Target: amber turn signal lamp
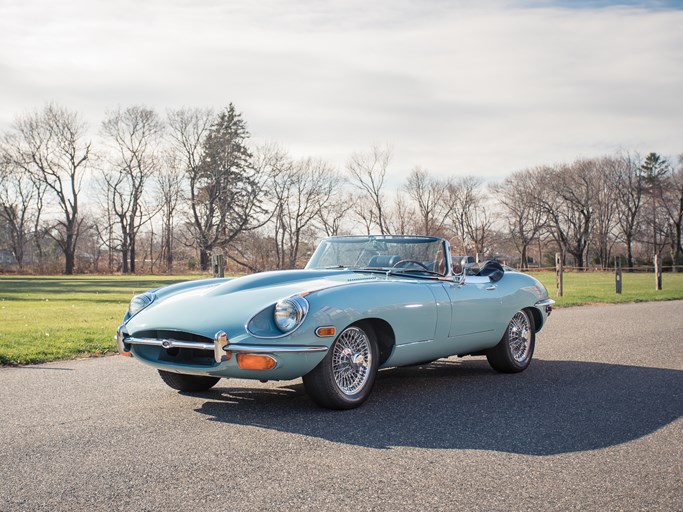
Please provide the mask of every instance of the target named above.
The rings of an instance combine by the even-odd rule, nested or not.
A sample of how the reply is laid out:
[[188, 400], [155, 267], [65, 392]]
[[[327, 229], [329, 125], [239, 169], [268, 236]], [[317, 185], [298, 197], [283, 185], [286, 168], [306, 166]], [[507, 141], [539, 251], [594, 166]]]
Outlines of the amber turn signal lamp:
[[241, 369], [260, 370], [268, 370], [273, 369], [276, 365], [276, 361], [271, 357], [266, 355], [246, 354], [237, 354], [237, 361], [238, 365]]
[[331, 337], [335, 335], [336, 331], [335, 327], [330, 326], [326, 326], [324, 327], [318, 327], [315, 332], [318, 337]]

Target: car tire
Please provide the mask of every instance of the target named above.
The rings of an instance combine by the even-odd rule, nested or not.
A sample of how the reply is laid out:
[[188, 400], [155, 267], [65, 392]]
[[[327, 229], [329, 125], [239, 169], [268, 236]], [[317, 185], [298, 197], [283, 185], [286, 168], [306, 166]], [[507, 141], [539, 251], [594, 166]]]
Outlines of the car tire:
[[352, 409], [359, 406], [366, 401], [372, 391], [379, 364], [379, 353], [376, 335], [371, 325], [364, 323], [356, 323], [344, 329], [337, 337], [324, 358], [313, 370], [303, 377], [304, 388], [312, 400], [319, 405], [326, 408], [338, 410]]
[[179, 391], [194, 392], [206, 391], [216, 385], [221, 378], [216, 377], [200, 376], [175, 373], [161, 370], [157, 370], [162, 380], [170, 387]]
[[501, 341], [494, 347], [486, 351], [486, 357], [491, 367], [498, 372], [507, 373], [516, 373], [525, 370], [530, 364], [533, 354], [535, 346], [535, 327], [533, 317], [527, 310], [521, 310], [516, 313], [510, 321]]

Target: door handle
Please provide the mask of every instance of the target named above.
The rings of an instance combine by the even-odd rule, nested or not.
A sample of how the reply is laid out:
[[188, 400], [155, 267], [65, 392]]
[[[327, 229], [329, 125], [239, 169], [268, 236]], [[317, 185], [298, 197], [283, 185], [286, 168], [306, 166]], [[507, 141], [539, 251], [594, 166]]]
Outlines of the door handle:
[[488, 291], [493, 291], [497, 289], [496, 285], [491, 285], [485, 288]]

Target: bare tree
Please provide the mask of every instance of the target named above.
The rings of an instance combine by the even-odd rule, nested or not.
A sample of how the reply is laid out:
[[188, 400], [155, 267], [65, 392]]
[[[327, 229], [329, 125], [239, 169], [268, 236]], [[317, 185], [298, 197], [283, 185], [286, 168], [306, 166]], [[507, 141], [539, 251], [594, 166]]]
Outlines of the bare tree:
[[0, 220], [6, 225], [9, 238], [9, 244], [20, 270], [24, 267], [26, 253], [33, 238], [35, 245], [40, 246], [38, 228], [40, 221], [45, 190], [44, 185], [36, 184], [34, 180], [20, 169], [16, 168], [8, 158], [0, 157]]
[[[95, 217], [93, 229], [101, 246], [106, 247], [107, 251], [107, 268], [109, 272], [112, 272], [120, 270], [115, 254], [119, 251], [115, 250], [120, 244], [116, 239], [114, 228], [116, 221], [112, 206], [110, 202], [106, 201], [103, 208], [99, 210]], [[102, 193], [103, 197], [107, 197], [106, 193]], [[106, 191], [106, 183], [104, 186]]]
[[236, 235], [233, 239], [229, 249], [224, 253], [227, 258], [238, 265], [250, 271], [255, 272], [279, 266], [276, 262], [277, 257], [273, 257], [273, 247], [276, 241], [271, 236], [267, 236], [263, 233], [270, 228], [267, 223], [272, 221], [277, 212], [278, 206], [277, 192], [273, 190], [273, 184], [277, 177], [290, 171], [292, 163], [286, 151], [278, 145], [273, 143], [265, 143], [254, 148], [250, 165], [254, 175], [257, 179], [257, 189], [263, 191], [260, 199], [264, 203], [259, 208], [263, 213], [259, 226], [255, 229], [250, 229]]
[[443, 199], [450, 209], [451, 212], [448, 221], [448, 226], [452, 233], [450, 239], [451, 247], [460, 254], [463, 255], [467, 253], [465, 245], [465, 229], [463, 217], [463, 213], [460, 207], [461, 203], [461, 197], [464, 192], [463, 179], [451, 178], [446, 185], [446, 192]]
[[315, 230], [315, 221], [320, 218], [320, 212], [325, 209], [342, 181], [336, 172], [326, 163], [320, 160], [306, 159], [292, 163], [272, 178], [272, 189], [276, 202], [275, 216], [273, 217], [276, 261], [278, 268], [296, 268], [304, 233]]
[[363, 206], [359, 211], [364, 216], [360, 219], [367, 225], [371, 222], [377, 225], [381, 234], [387, 234], [389, 230], [384, 205], [384, 191], [386, 175], [392, 155], [391, 151], [388, 147], [382, 148], [374, 146], [367, 152], [353, 153], [347, 164], [347, 170], [355, 186], [362, 191], [366, 199]]
[[679, 167], [668, 175], [663, 190], [663, 203], [669, 219], [669, 238], [671, 246], [671, 252], [673, 268], [674, 273], [680, 271], [680, 267], [682, 262], [683, 248], [682, 239], [683, 231], [683, 154], [679, 156]]
[[454, 232], [457, 240], [453, 245], [464, 254], [471, 253], [482, 254], [486, 251], [492, 232], [493, 221], [485, 204], [485, 197], [481, 190], [482, 180], [472, 176], [450, 180], [445, 187], [446, 192], [443, 199], [447, 206], [447, 210], [450, 211], [450, 227]]
[[464, 217], [465, 231], [474, 253], [478, 255], [483, 255], [490, 247], [491, 239], [494, 234], [493, 228], [493, 220], [488, 209], [485, 204], [483, 196], [477, 196], [477, 198], [468, 208]]
[[[214, 118], [214, 111], [210, 109], [188, 108], [182, 108], [177, 110], [169, 110], [167, 114], [168, 136], [170, 143], [170, 151], [174, 154], [173, 158], [178, 164], [184, 176], [183, 191], [181, 195], [182, 206], [187, 206], [187, 226], [191, 232], [192, 219], [190, 204], [192, 200], [191, 184], [195, 182], [200, 173], [200, 168], [202, 157], [202, 145]], [[184, 236], [186, 245], [195, 248], [195, 240], [192, 232]]]
[[544, 226], [545, 215], [542, 209], [538, 207], [536, 200], [537, 189], [536, 184], [537, 175], [531, 170], [525, 170], [512, 173], [500, 184], [490, 186], [489, 189], [499, 203], [503, 206], [510, 236], [521, 257], [521, 268], [528, 269], [528, 249], [538, 238]]
[[155, 211], [148, 211], [143, 201], [143, 193], [148, 182], [159, 169], [159, 148], [164, 127], [162, 122], [154, 110], [138, 105], [109, 112], [102, 126], [102, 132], [112, 142], [114, 155], [111, 160], [111, 167], [104, 172], [104, 178], [107, 185], [107, 192], [120, 232], [120, 248], [124, 273], [136, 273], [136, 241], [141, 228], [149, 220]]
[[99, 263], [104, 245], [101, 242], [97, 225], [99, 218], [93, 216], [87, 210], [82, 212], [83, 225], [79, 239], [79, 267], [85, 270], [95, 272], [99, 272]]
[[415, 220], [417, 216], [413, 206], [404, 193], [399, 190], [395, 193], [394, 205], [390, 217], [391, 224], [390, 225], [392, 233], [403, 234], [418, 234], [420, 230]]
[[365, 231], [365, 233], [369, 235], [373, 233], [374, 228], [377, 224], [376, 215], [374, 204], [369, 197], [363, 196], [358, 198], [357, 198], [352, 207], [352, 210], [355, 216], [359, 220]]
[[421, 221], [420, 233], [426, 235], [443, 235], [444, 226], [454, 206], [444, 199], [447, 194], [447, 188], [445, 183], [429, 174], [429, 172], [419, 167], [415, 167], [408, 176], [404, 189], [413, 200], [417, 206], [419, 217]]
[[595, 203], [592, 234], [593, 245], [597, 246], [597, 259], [603, 268], [609, 267], [612, 248], [616, 240], [615, 235], [618, 205], [616, 199], [617, 193], [613, 185], [618, 174], [620, 165], [618, 159], [607, 157], [595, 160], [596, 172], [594, 173]]
[[326, 236], [337, 236], [344, 232], [348, 215], [352, 211], [355, 206], [356, 202], [352, 195], [341, 191], [331, 197], [324, 207], [320, 206], [317, 220]]
[[545, 210], [549, 223], [549, 228], [551, 233], [561, 249], [563, 254], [568, 253], [573, 256], [577, 267], [584, 268], [593, 225], [593, 220], [596, 198], [596, 191], [595, 184], [597, 171], [597, 162], [593, 160], [579, 160], [570, 165], [561, 165], [550, 168], [542, 168], [537, 171], [541, 173], [537, 193], [539, 205]]
[[613, 182], [612, 186], [615, 196], [616, 218], [618, 227], [627, 249], [627, 266], [629, 271], [633, 271], [634, 262], [633, 253], [633, 246], [639, 227], [639, 219], [641, 211], [644, 187], [643, 177], [640, 168], [640, 157], [636, 154], [625, 153], [612, 160], [616, 166], [612, 175]]
[[174, 237], [175, 215], [178, 208], [182, 192], [183, 174], [178, 154], [174, 152], [167, 152], [164, 156], [166, 165], [164, 171], [157, 174], [157, 189], [158, 201], [161, 206], [162, 227], [160, 254], [160, 258], [164, 263], [166, 272], [172, 272], [174, 259]]
[[57, 219], [48, 227], [48, 234], [56, 241], [65, 257], [65, 274], [69, 275], [74, 273], [76, 251], [82, 223], [79, 213], [79, 201], [84, 177], [88, 169], [89, 160], [91, 156], [91, 143], [85, 141], [86, 126], [79, 114], [50, 103], [42, 109], [18, 118], [15, 122], [12, 131], [5, 140], [6, 154], [17, 167], [30, 174], [34, 181], [45, 187], [55, 201], [62, 215], [61, 219]]
[[183, 108], [176, 110], [170, 110], [167, 114], [167, 122], [169, 129], [167, 133], [173, 150], [177, 155], [177, 159], [182, 165], [184, 172], [189, 176], [198, 173], [202, 155], [202, 144], [211, 126], [215, 114], [212, 109]]

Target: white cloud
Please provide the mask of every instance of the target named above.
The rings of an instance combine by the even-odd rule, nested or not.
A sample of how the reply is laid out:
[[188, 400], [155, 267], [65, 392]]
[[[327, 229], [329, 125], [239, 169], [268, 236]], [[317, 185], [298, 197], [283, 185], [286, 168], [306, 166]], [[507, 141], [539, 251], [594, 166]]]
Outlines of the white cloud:
[[8, 127], [15, 115], [53, 99], [83, 113], [95, 128], [108, 108], [140, 102], [162, 110], [183, 105], [222, 107], [232, 100], [243, 113], [256, 139], [277, 140], [297, 155], [324, 156], [341, 166], [350, 153], [377, 143], [390, 143], [395, 149], [394, 170], [401, 175], [417, 164], [438, 173], [476, 173], [495, 178], [523, 167], [606, 153], [621, 148], [675, 155], [683, 151], [683, 31], [683, 11], [626, 7], [569, 9], [546, 2], [450, 2], [442, 1], [326, 2], [310, 0], [296, 2], [148, 1], [107, 2], [30, 0], [20, 5], [0, 4], [0, 130]]

